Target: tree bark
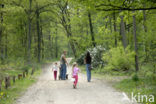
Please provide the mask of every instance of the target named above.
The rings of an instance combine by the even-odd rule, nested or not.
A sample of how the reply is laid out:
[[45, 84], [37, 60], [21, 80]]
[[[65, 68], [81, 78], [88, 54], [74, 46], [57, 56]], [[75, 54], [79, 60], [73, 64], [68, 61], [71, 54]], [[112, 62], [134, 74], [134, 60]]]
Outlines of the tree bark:
[[144, 31], [147, 32], [146, 19], [146, 12], [147, 11], [143, 10], [143, 14], [144, 22], [143, 20]]
[[116, 31], [117, 33], [116, 22], [116, 17], [115, 10], [113, 14], [114, 24], [113, 23], [114, 27], [115, 37], [115, 45], [117, 48], [117, 36]]
[[8, 42], [7, 34], [5, 34], [5, 59], [7, 59], [8, 55], [7, 53], [8, 49], [8, 44], [7, 46]]
[[134, 14], [133, 17], [133, 29], [134, 41], [135, 53], [136, 53], [135, 56], [135, 65], [136, 71], [139, 71], [138, 58], [138, 53], [137, 40], [136, 27], [136, 18]]
[[89, 21], [90, 31], [92, 40], [92, 44], [95, 48], [96, 46], [96, 44], [94, 34], [93, 28], [91, 15], [90, 11], [88, 11], [88, 17]]
[[67, 7], [68, 5], [67, 1], [64, 6], [60, 5], [59, 5], [62, 17], [61, 18], [61, 23], [63, 26], [66, 32], [67, 36], [69, 39], [69, 43], [71, 47], [75, 58], [76, 58], [76, 49], [74, 43], [74, 41], [70, 39], [72, 37], [72, 33], [70, 19], [70, 15]]
[[36, 26], [37, 30], [38, 42], [38, 62], [40, 62], [41, 52], [41, 40], [40, 29], [40, 25], [39, 21], [40, 15], [38, 8], [38, 7], [37, 5], [36, 16], [36, 24], [37, 28]]
[[111, 32], [112, 34], [112, 19], [110, 15], [109, 17], [109, 23]]
[[[1, 54], [0, 57], [3, 64], [4, 61], [4, 48], [3, 50], [4, 47], [2, 43], [3, 31], [3, 12], [1, 12], [1, 18], [0, 16], [1, 21], [0, 22], [1, 22], [0, 29], [0, 48]], [[2, 6], [2, 8], [3, 8], [3, 7]]]
[[30, 62], [31, 60], [31, 12], [32, 4], [32, 0], [29, 0], [29, 8], [28, 21], [28, 63], [32, 63]]
[[127, 40], [125, 31], [125, 27], [124, 20], [123, 21], [124, 16], [120, 16], [121, 20], [120, 26], [121, 30], [120, 28], [122, 38], [122, 42], [125, 49], [127, 46]]
[[56, 24], [55, 35], [56, 35], [55, 38], [55, 57], [58, 58], [58, 43], [57, 42], [58, 38], [57, 34], [58, 36], [57, 32], [58, 32], [57, 26], [57, 22]]
[[40, 26], [40, 30], [41, 42], [42, 55], [42, 61], [44, 59], [45, 55], [44, 51], [45, 49], [44, 41], [43, 32], [43, 28], [44, 27]]
[[[144, 21], [143, 22], [144, 32], [147, 33], [146, 18], [146, 12], [147, 11], [143, 10], [143, 19]], [[144, 51], [146, 54], [146, 60], [148, 60], [148, 52], [147, 49], [148, 51], [147, 47], [147, 43], [148, 42], [144, 41]], [[144, 36], [144, 40], [146, 37], [147, 36]], [[144, 6], [145, 8], [145, 3]]]

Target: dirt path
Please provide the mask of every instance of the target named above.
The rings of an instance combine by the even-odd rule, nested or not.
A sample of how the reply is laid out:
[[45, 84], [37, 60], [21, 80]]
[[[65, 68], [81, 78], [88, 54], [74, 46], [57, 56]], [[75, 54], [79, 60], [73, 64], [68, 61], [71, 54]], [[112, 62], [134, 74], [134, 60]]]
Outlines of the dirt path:
[[[122, 93], [118, 92], [114, 89], [107, 83], [103, 81], [96, 79], [92, 79], [92, 82], [90, 83], [89, 84], [86, 80], [86, 75], [82, 74], [79, 74], [79, 80], [78, 84], [77, 89], [73, 89], [72, 86], [72, 81], [70, 80], [71, 76], [70, 74], [69, 76], [69, 80], [63, 81], [54, 81], [53, 79], [53, 75], [51, 71], [52, 64], [43, 69], [43, 73], [39, 78], [37, 82], [26, 91], [24, 95], [17, 100], [17, 104], [131, 104], [126, 101], [122, 101], [123, 97], [124, 97]], [[71, 72], [71, 66], [69, 66], [68, 69], [68, 74], [72, 73]], [[68, 59], [69, 62], [72, 59]]]

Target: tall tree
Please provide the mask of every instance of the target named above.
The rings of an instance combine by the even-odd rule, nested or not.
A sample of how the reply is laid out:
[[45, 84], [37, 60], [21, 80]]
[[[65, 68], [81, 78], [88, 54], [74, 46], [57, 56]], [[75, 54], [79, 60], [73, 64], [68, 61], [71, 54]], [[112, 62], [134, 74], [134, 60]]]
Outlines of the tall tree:
[[28, 59], [28, 63], [32, 62], [31, 61], [31, 42], [32, 38], [31, 31], [31, 25], [32, 17], [31, 19], [32, 6], [32, 0], [29, 0], [29, 5], [28, 18], [28, 55], [27, 53]]
[[59, 2], [58, 5], [61, 12], [60, 21], [64, 28], [66, 32], [68, 39], [69, 37], [69, 42], [71, 46], [74, 56], [76, 57], [76, 50], [74, 41], [71, 39], [72, 35], [71, 24], [70, 16], [69, 9], [68, 1], [61, 1], [63, 2]]
[[91, 36], [92, 42], [92, 44], [95, 48], [96, 46], [94, 34], [92, 21], [91, 14], [91, 13], [92, 12], [88, 11], [88, 16], [90, 29]]
[[57, 30], [58, 26], [57, 28], [57, 23], [56, 21], [56, 26], [55, 33], [56, 37], [55, 35], [55, 57], [58, 58], [58, 28]]
[[138, 58], [138, 51], [137, 40], [136, 27], [136, 17], [137, 16], [133, 15], [133, 34], [134, 40], [135, 54], [135, 65], [136, 71], [139, 71]]
[[40, 62], [41, 54], [41, 40], [40, 27], [40, 15], [38, 6], [38, 2], [36, 5], [36, 23], [37, 29], [38, 43], [38, 62]]
[[125, 49], [127, 46], [127, 41], [125, 29], [124, 18], [123, 14], [121, 17], [120, 15], [121, 21], [120, 25], [120, 29], [121, 33], [120, 31], [122, 38], [122, 42]]
[[114, 24], [113, 23], [115, 35], [115, 45], [117, 48], [117, 36], [116, 32], [117, 32], [116, 19], [116, 12], [114, 10], [113, 14]]

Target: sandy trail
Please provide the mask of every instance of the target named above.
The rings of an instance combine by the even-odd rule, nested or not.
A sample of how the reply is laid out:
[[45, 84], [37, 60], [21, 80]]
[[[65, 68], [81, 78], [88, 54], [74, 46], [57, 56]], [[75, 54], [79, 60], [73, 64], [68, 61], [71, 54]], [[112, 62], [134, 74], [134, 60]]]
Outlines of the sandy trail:
[[[86, 79], [86, 75], [82, 74], [79, 74], [79, 80], [78, 84], [77, 89], [73, 89], [72, 85], [71, 76], [71, 66], [68, 67], [68, 69], [69, 79], [64, 81], [58, 81], [60, 80], [54, 81], [53, 76], [53, 72], [52, 74], [51, 69], [52, 65], [47, 65], [44, 69], [43, 67], [43, 72], [36, 83], [29, 88], [28, 89], [24, 94], [24, 95], [19, 98], [16, 103], [17, 104], [131, 104], [126, 101], [122, 101], [123, 97], [124, 97], [122, 93], [117, 91], [110, 86], [109, 84], [104, 81], [92, 78], [92, 82], [88, 83]], [[69, 62], [72, 59], [68, 59]]]

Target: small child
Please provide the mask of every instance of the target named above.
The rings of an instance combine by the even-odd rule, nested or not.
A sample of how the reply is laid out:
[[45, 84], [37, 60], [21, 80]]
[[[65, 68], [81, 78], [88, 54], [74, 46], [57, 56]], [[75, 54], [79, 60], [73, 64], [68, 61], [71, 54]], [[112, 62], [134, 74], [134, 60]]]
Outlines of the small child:
[[54, 78], [56, 81], [57, 77], [57, 71], [58, 69], [57, 62], [56, 62], [52, 69], [52, 70], [54, 73]]
[[80, 71], [81, 70], [77, 67], [77, 63], [75, 61], [72, 68], [72, 76], [75, 80], [73, 84], [73, 88], [76, 88], [78, 81], [78, 74]]

